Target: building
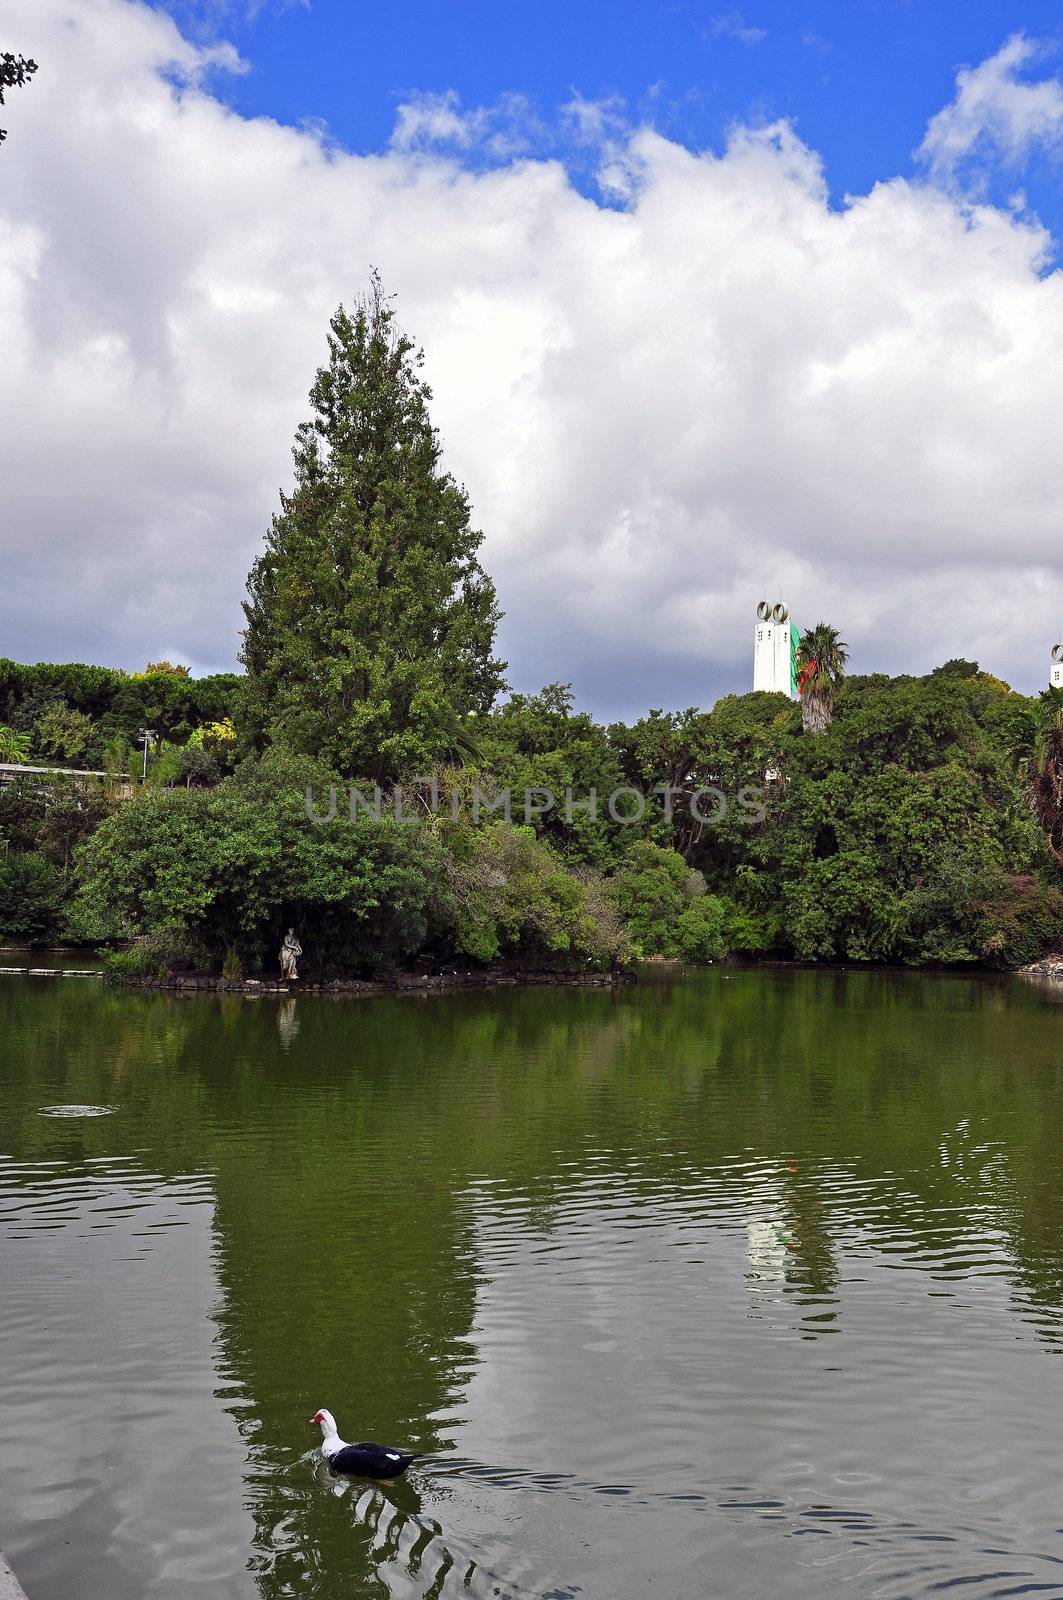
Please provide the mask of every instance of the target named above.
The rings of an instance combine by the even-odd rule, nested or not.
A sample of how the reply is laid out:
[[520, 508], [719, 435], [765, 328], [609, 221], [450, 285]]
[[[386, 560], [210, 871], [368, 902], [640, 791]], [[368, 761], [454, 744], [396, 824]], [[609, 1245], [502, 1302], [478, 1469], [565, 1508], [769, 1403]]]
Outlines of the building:
[[1063, 643], [1057, 643], [1052, 650], [1052, 664], [1050, 670], [1050, 687], [1063, 689]]
[[800, 639], [800, 631], [790, 619], [787, 607], [782, 602], [772, 605], [762, 600], [757, 607], [757, 623], [755, 632], [753, 689], [786, 694], [791, 699], [798, 698], [798, 685], [796, 655]]

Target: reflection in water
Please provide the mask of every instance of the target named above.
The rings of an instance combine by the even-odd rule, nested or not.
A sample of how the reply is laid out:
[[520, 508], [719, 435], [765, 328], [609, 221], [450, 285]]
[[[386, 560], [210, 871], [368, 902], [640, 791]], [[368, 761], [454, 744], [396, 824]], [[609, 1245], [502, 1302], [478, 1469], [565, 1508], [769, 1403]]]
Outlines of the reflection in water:
[[785, 1223], [781, 1218], [753, 1219], [747, 1225], [747, 1277], [754, 1283], [774, 1282], [783, 1283], [787, 1280], [787, 1269], [791, 1258], [792, 1242], [786, 1231]]
[[294, 1042], [298, 1033], [299, 1027], [296, 998], [292, 996], [278, 1002], [276, 1007], [277, 1029], [283, 1048], [288, 1051]]
[[112, 1106], [102, 1106], [70, 1104], [64, 1105], [43, 1106], [39, 1110], [39, 1115], [56, 1118], [80, 1118], [112, 1115], [117, 1108]]
[[[0, 1367], [10, 1380], [0, 1422], [0, 1524], [34, 1598], [249, 1597], [602, 1596], [920, 1596], [1063, 1592], [1063, 1537], [1054, 1496], [1059, 1434], [1046, 1403], [1046, 1360], [1063, 1349], [1063, 1087], [1057, 1013], [1018, 982], [865, 973], [705, 973], [618, 994], [572, 991], [339, 1000], [137, 995], [8, 981], [0, 991]], [[335, 1410], [348, 1437], [380, 1437], [430, 1455], [398, 1486], [339, 1483], [309, 1466], [309, 1417], [320, 1404]], [[113, 1106], [120, 1116], [47, 1118], [40, 1108]]]
[[401, 1593], [399, 1573], [409, 1582], [405, 1592], [437, 1600], [445, 1596], [506, 1596], [513, 1600], [549, 1593], [558, 1598], [579, 1593], [579, 1587], [560, 1586], [545, 1576], [528, 1571], [519, 1577], [486, 1568], [477, 1549], [446, 1531], [441, 1521], [425, 1512], [419, 1495], [412, 1484], [371, 1484], [332, 1480], [324, 1469], [318, 1476], [323, 1488], [338, 1498], [346, 1496], [351, 1506], [354, 1536], [368, 1570], [390, 1573], [390, 1593]]
[[19, 1162], [0, 1156], [0, 1366], [4, 1375], [4, 1404], [0, 1435], [0, 1505], [6, 1543], [31, 1594], [87, 1597], [130, 1594], [237, 1596], [246, 1593], [241, 1571], [250, 1530], [242, 1495], [243, 1450], [231, 1420], [216, 1404], [211, 1315], [218, 1288], [211, 1267], [212, 1194], [198, 1177], [167, 1178], [132, 1156], [75, 1158], [69, 1150], [60, 1158]]

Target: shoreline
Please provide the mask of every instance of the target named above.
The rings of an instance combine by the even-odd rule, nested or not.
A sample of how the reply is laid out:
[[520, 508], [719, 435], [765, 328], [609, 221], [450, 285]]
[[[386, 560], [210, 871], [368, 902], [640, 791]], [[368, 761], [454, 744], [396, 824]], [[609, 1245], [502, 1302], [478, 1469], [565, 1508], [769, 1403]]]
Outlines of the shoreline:
[[248, 979], [229, 981], [218, 977], [177, 974], [165, 977], [127, 976], [107, 976], [107, 981], [117, 988], [164, 992], [238, 994], [252, 997], [266, 994], [297, 995], [429, 993], [505, 987], [568, 987], [601, 989], [632, 986], [637, 982], [637, 973], [627, 970], [604, 972], [571, 972], [530, 969], [501, 969], [483, 972], [471, 971], [430, 974], [402, 973], [380, 979], [340, 979], [317, 981], [270, 979]]
[[1051, 954], [1018, 969], [1018, 975], [1027, 978], [1046, 979], [1057, 982], [1063, 983], [1063, 954]]
[[[425, 993], [508, 987], [618, 988], [698, 968], [677, 959], [649, 957], [630, 968], [601, 972], [509, 967], [422, 973], [402, 971], [384, 977], [286, 981], [278, 976], [228, 981], [217, 975], [175, 972], [166, 976], [109, 973], [101, 967], [71, 966], [39, 966], [26, 962], [27, 946], [0, 946], [0, 975], [43, 977], [102, 977], [109, 986], [131, 989], [193, 993], [215, 992], [254, 995]], [[886, 963], [808, 962], [776, 957], [710, 962], [706, 966], [744, 970], [874, 970], [906, 973], [931, 971], [1016, 977], [1063, 984], [1063, 953], [1052, 953], [1020, 968], [1001, 969], [975, 964], [958, 967], [914, 968]], [[85, 949], [60, 945], [32, 952], [40, 958], [68, 955], [85, 960]], [[23, 956], [18, 965], [4, 965], [4, 957]]]

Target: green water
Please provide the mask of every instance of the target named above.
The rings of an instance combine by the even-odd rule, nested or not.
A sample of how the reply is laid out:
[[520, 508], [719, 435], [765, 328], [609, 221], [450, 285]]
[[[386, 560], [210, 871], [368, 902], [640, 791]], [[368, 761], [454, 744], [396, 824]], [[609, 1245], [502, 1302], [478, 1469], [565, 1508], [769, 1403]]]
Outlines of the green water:
[[[499, 1596], [602, 1600], [633, 1598], [988, 1595], [1063, 1594], [1063, 1006], [1018, 980], [839, 972], [715, 971], [620, 991], [530, 991], [364, 999], [247, 1000], [112, 993], [91, 979], [0, 978], [0, 1539], [33, 1600]], [[331, 1480], [316, 1458], [308, 1419], [320, 1405], [335, 1411], [342, 1434], [427, 1451], [430, 1457], [394, 1488]], [[42, 1114], [72, 1104], [114, 1109], [93, 1117]]]

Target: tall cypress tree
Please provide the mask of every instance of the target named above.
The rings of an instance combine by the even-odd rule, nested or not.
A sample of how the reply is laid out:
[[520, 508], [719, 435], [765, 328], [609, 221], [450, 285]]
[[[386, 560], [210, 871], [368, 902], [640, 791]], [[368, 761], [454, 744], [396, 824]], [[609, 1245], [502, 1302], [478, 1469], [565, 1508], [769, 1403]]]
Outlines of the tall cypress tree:
[[341, 307], [331, 321], [328, 365], [319, 370], [310, 395], [314, 418], [298, 428], [294, 449], [295, 489], [283, 501], [249, 576], [242, 658], [247, 671], [244, 723], [257, 749], [277, 743], [318, 758], [345, 775], [386, 783], [419, 773], [453, 748], [462, 717], [486, 710], [503, 685], [503, 664], [492, 657], [498, 612], [494, 586], [476, 559], [483, 535], [471, 527], [468, 496], [440, 466], [441, 446], [427, 414], [431, 391], [419, 374], [422, 356], [394, 324], [394, 313], [375, 273], [369, 294], [351, 316]]

